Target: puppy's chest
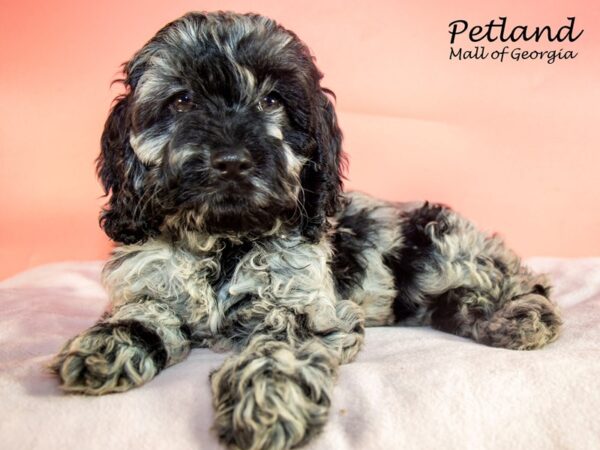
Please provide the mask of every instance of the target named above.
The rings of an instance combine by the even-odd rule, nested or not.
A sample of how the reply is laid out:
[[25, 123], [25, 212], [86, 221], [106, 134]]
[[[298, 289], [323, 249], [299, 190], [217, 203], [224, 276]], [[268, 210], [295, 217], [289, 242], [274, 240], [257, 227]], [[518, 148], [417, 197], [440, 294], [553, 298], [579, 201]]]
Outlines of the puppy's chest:
[[314, 318], [315, 326], [321, 326], [316, 322], [330, 321], [335, 301], [334, 286], [328, 270], [328, 252], [326, 248], [308, 244], [300, 240], [285, 239], [246, 245], [227, 245], [219, 252], [218, 259], [219, 266], [218, 275], [210, 280], [213, 294], [207, 305], [207, 316], [204, 322], [211, 334], [227, 335], [229, 330], [232, 335], [239, 335], [241, 329], [251, 329], [278, 311], [287, 311], [293, 314], [301, 314], [312, 317], [318, 315], [319, 319]]
[[255, 316], [255, 313], [249, 314], [257, 303], [261, 302], [264, 293], [269, 290], [271, 279], [273, 252], [260, 245], [253, 243], [233, 244], [228, 242], [215, 256], [218, 270], [210, 275], [206, 281], [210, 286], [212, 294], [203, 305], [206, 309], [206, 318], [202, 322], [202, 326], [207, 327], [212, 335], [218, 334], [222, 336], [232, 329], [251, 319], [249, 315]]
[[248, 243], [237, 245], [228, 243], [218, 255], [219, 271], [218, 276], [211, 280], [210, 283], [215, 295], [214, 301], [222, 303], [227, 302], [230, 298], [230, 287], [236, 271], [242, 268], [241, 266], [248, 263], [242, 262], [247, 255], [254, 250], [256, 252], [252, 245]]

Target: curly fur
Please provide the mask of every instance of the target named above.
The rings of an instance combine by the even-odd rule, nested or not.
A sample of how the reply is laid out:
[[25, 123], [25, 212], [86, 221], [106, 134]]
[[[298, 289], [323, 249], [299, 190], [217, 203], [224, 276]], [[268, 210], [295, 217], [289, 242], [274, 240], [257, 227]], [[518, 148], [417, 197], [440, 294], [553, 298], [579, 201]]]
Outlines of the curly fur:
[[[557, 338], [561, 322], [556, 305], [549, 298], [550, 286], [543, 276], [532, 274], [497, 236], [486, 235], [446, 206], [431, 204], [398, 204], [377, 200], [360, 193], [342, 193], [342, 138], [328, 91], [320, 86], [321, 76], [306, 46], [292, 33], [262, 16], [227, 13], [190, 13], [164, 27], [124, 67], [125, 92], [111, 111], [104, 130], [98, 173], [110, 198], [100, 217], [106, 233], [118, 244], [104, 270], [102, 278], [110, 297], [112, 309], [93, 327], [66, 343], [52, 363], [65, 391], [93, 395], [122, 391], [146, 383], [166, 367], [182, 361], [194, 346], [234, 352], [211, 377], [216, 433], [227, 447], [249, 449], [286, 449], [307, 443], [326, 423], [338, 365], [351, 362], [361, 348], [365, 326], [400, 324], [429, 326], [492, 346], [523, 350], [541, 347]], [[234, 163], [233, 175], [214, 161], [218, 153]]]

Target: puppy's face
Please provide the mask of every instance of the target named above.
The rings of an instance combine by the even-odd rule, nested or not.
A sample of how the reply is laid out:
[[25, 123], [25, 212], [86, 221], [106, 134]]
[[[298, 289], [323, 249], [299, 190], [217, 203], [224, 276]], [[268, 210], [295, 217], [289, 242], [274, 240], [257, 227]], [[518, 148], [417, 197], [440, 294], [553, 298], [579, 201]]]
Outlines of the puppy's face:
[[299, 229], [313, 239], [323, 227], [326, 217], [335, 211], [341, 186], [339, 170], [341, 137], [332, 106], [319, 84], [321, 76], [304, 44], [293, 34], [264, 17], [226, 13], [189, 14], [163, 28], [125, 66], [125, 81], [128, 91], [113, 108], [103, 134], [99, 173], [111, 198], [102, 216], [103, 226], [112, 239], [126, 243], [138, 242], [160, 233], [176, 234], [181, 231], [199, 231], [219, 235], [254, 238], [281, 229]]

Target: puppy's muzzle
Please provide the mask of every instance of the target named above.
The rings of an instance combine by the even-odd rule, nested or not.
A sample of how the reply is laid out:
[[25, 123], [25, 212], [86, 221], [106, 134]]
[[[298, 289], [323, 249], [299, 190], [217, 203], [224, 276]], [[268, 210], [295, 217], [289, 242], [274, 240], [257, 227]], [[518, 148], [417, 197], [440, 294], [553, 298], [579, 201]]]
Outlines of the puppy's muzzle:
[[237, 148], [230, 148], [215, 150], [211, 155], [210, 162], [213, 173], [218, 177], [225, 180], [232, 180], [245, 178], [254, 166], [252, 158], [249, 152], [246, 148], [241, 147]]

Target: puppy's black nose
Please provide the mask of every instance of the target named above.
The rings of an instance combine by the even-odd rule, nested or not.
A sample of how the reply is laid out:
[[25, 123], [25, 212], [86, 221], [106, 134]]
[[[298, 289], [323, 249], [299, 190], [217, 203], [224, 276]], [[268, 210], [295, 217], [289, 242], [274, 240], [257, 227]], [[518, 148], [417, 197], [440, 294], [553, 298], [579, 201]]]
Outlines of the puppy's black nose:
[[246, 175], [253, 166], [252, 158], [248, 150], [242, 147], [243, 148], [234, 148], [220, 149], [213, 152], [211, 156], [211, 166], [221, 178], [234, 179]]

